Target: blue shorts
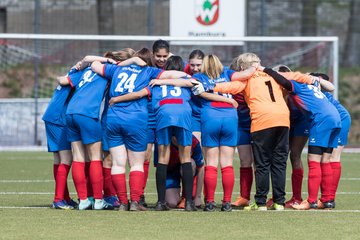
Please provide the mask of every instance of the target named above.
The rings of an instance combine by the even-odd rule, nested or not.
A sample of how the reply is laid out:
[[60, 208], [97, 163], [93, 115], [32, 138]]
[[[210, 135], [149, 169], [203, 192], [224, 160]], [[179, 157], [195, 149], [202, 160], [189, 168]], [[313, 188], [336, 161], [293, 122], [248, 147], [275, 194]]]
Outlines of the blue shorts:
[[67, 128], [68, 127], [55, 124], [49, 122], [45, 122], [45, 126], [47, 139], [48, 152], [56, 152], [64, 150], [71, 150], [71, 144], [67, 139]]
[[72, 142], [79, 141], [81, 140], [83, 144], [89, 144], [101, 141], [102, 137], [102, 133], [101, 124], [99, 120], [82, 115], [78, 114], [69, 114], [67, 115], [66, 116], [66, 120], [68, 128], [68, 132], [67, 135], [68, 141]]
[[192, 132], [186, 129], [179, 127], [173, 126], [169, 126], [171, 127], [166, 127], [156, 131], [156, 139], [158, 144], [161, 145], [170, 145], [172, 136], [175, 136], [177, 140], [177, 143], [182, 146], [191, 146], [192, 144]]
[[341, 128], [323, 129], [318, 128], [315, 125], [310, 128], [309, 139], [308, 145], [311, 146], [315, 146], [327, 148], [336, 148], [338, 145], [338, 141], [339, 135]]
[[101, 123], [102, 127], [102, 150], [105, 151], [109, 151], [108, 139], [107, 135], [106, 126], [106, 121], [102, 121]]
[[346, 117], [347, 118], [342, 119], [341, 123], [342, 127], [339, 134], [338, 143], [339, 146], [345, 146], [347, 144], [348, 140], [348, 135], [350, 128], [351, 124], [351, 120], [350, 116]]
[[142, 121], [144, 120], [136, 120], [132, 119], [132, 120], [128, 122], [124, 121], [119, 121], [119, 118], [114, 118], [108, 117], [107, 122], [106, 128], [109, 148], [111, 148], [123, 145], [128, 149], [135, 152], [141, 152], [147, 150], [147, 124]]
[[156, 139], [156, 128], [148, 128], [147, 131], [147, 143], [153, 143], [151, 144], [155, 143]]
[[290, 129], [289, 136], [309, 136], [310, 122], [305, 116], [304, 114], [300, 113], [301, 114], [296, 114], [296, 116], [291, 118], [290, 125]]
[[251, 143], [251, 138], [250, 129], [246, 129], [239, 127], [238, 126], [237, 137], [237, 146], [240, 145], [250, 145]]
[[181, 177], [180, 172], [167, 172], [166, 183], [166, 189], [175, 188], [179, 188], [181, 187], [180, 182], [181, 184]]
[[209, 118], [202, 122], [201, 129], [202, 136], [201, 137], [202, 147], [211, 147], [228, 146], [235, 147], [237, 144], [237, 138], [238, 118], [224, 117], [222, 118]]
[[193, 114], [191, 120], [192, 128], [192, 132], [201, 132], [201, 125], [200, 116], [196, 117]]

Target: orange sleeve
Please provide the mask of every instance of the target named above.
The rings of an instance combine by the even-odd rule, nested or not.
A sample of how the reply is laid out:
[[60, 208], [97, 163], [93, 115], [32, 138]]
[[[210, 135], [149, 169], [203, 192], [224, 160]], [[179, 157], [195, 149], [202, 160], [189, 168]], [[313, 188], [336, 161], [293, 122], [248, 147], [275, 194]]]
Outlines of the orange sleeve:
[[313, 79], [310, 75], [299, 73], [301, 72], [277, 72], [289, 80], [295, 80], [296, 82], [308, 84], [312, 84]]
[[218, 83], [213, 90], [214, 92], [225, 93], [229, 93], [233, 95], [237, 94], [243, 91], [245, 88], [247, 84], [247, 81], [233, 81], [235, 82]]

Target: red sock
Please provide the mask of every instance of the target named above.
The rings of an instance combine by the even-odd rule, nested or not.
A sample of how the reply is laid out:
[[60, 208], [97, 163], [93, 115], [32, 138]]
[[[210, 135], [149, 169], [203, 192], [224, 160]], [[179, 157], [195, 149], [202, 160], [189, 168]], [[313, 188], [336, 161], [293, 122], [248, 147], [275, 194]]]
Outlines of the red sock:
[[60, 164], [53, 164], [53, 174], [54, 180], [56, 180], [57, 172]]
[[250, 200], [251, 189], [253, 181], [253, 168], [251, 167], [240, 167], [240, 193], [241, 197], [246, 198], [244, 199]]
[[217, 168], [213, 166], [206, 166], [205, 169], [204, 179], [205, 185], [205, 190], [206, 194], [205, 194], [207, 203], [208, 202], [214, 202], [214, 197], [217, 184], [217, 177], [218, 173], [217, 172]]
[[65, 196], [65, 191], [67, 188], [67, 180], [68, 174], [70, 170], [70, 166], [65, 164], [61, 163], [58, 168], [55, 183], [55, 195], [54, 200], [55, 202], [60, 201], [65, 199], [66, 201], [64, 194]]
[[85, 200], [87, 197], [87, 186], [85, 172], [85, 163], [83, 162], [79, 162], [73, 161], [72, 168], [72, 176], [73, 180], [78, 196], [80, 200]]
[[193, 198], [195, 198], [197, 189], [196, 190], [197, 186], [197, 176], [195, 176], [193, 180], [193, 193], [192, 194]]
[[114, 187], [112, 183], [111, 174], [111, 168], [107, 168], [103, 167], [103, 178], [104, 182], [103, 183], [104, 197], [115, 196], [116, 194], [115, 188]]
[[228, 166], [221, 169], [222, 175], [222, 182], [224, 194], [222, 202], [230, 202], [231, 200], [234, 185], [235, 177], [233, 167], [234, 166]]
[[334, 199], [331, 198], [332, 193], [333, 179], [333, 175], [331, 165], [330, 163], [321, 163], [321, 171], [322, 175], [321, 184], [321, 196], [320, 200], [323, 202], [327, 202]]
[[144, 173], [144, 177], [142, 191], [141, 195], [145, 194], [144, 193], [144, 191], [146, 187], [148, 177], [149, 171], [149, 169], [150, 161], [145, 160], [144, 165], [143, 163]]
[[113, 185], [116, 191], [118, 197], [121, 203], [126, 204], [128, 204], [127, 190], [126, 187], [126, 175], [124, 174], [114, 174], [116, 175], [112, 175], [112, 179]]
[[87, 190], [88, 197], [93, 197], [93, 191], [91, 182], [90, 177], [90, 168], [91, 162], [85, 162], [85, 174], [86, 178]]
[[332, 191], [331, 198], [334, 199], [335, 199], [336, 193], [340, 179], [341, 175], [341, 171], [342, 165], [341, 167], [341, 162], [330, 162], [333, 173], [333, 178]]
[[308, 193], [309, 191], [308, 201], [312, 203], [317, 201], [319, 189], [320, 187], [322, 173], [321, 175], [321, 167], [319, 162], [311, 161], [309, 161], [308, 164], [309, 169], [308, 178]]
[[299, 169], [293, 169], [292, 172], [292, 184], [293, 198], [295, 198], [297, 200], [302, 201], [302, 185], [304, 170], [301, 168], [297, 168]]
[[89, 175], [93, 191], [93, 197], [96, 199], [102, 199], [103, 197], [103, 182], [102, 165], [102, 161], [100, 160], [92, 160], [90, 164], [90, 175]]
[[130, 199], [133, 201], [137, 201], [137, 203], [140, 199], [140, 196], [142, 192], [143, 184], [144, 172], [140, 171], [131, 171], [129, 175], [130, 196]]

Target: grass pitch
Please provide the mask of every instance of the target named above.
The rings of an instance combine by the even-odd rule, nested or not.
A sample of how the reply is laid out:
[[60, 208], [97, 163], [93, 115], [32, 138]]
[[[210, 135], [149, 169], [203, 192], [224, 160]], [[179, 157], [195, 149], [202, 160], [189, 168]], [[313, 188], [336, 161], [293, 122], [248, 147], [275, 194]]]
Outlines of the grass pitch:
[[[43, 152], [0, 152], [0, 239], [183, 239], [276, 239], [360, 239], [360, 154], [343, 154], [342, 164], [343, 168], [342, 179], [339, 186], [335, 210], [297, 211], [292, 210], [281, 212], [270, 211], [264, 212], [246, 212], [239, 209], [229, 213], [218, 212], [210, 213], [201, 211], [188, 213], [181, 211], [157, 212], [153, 211], [141, 212], [95, 211], [70, 211], [54, 210], [50, 208], [53, 197], [54, 183], [52, 175], [52, 154]], [[149, 180], [146, 192], [146, 201], [153, 205], [156, 200], [155, 179], [154, 168], [150, 168]], [[233, 199], [239, 194], [239, 161], [237, 156], [234, 161], [236, 178]], [[222, 188], [219, 175], [216, 199], [220, 204], [222, 195]], [[287, 192], [291, 191], [290, 175], [292, 167], [288, 166]], [[72, 197], [76, 199], [74, 187], [69, 176], [69, 186]], [[303, 185], [303, 197], [307, 197], [306, 190], [307, 180]], [[288, 193], [287, 198], [292, 197]]]

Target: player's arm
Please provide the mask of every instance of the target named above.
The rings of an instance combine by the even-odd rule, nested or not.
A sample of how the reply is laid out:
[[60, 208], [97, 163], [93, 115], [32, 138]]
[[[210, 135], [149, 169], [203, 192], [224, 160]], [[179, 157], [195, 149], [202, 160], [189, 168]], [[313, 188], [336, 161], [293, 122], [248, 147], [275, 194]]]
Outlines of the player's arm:
[[256, 67], [254, 66], [251, 67], [243, 71], [239, 72], [234, 72], [231, 76], [231, 81], [245, 81], [251, 78], [256, 71]]
[[186, 79], [181, 78], [177, 79], [154, 79], [150, 81], [149, 86], [154, 87], [152, 86], [161, 85], [170, 85], [178, 87], [193, 87], [199, 83], [199, 82], [194, 79]]
[[318, 80], [318, 78], [305, 74], [304, 74], [300, 72], [280, 72], [278, 73], [287, 79], [291, 80], [295, 80], [296, 82], [308, 84], [313, 84], [314, 82], [314, 81]]
[[71, 82], [68, 76], [60, 76], [56, 77], [57, 82], [62, 86], [70, 85], [71, 83]]
[[142, 90], [135, 92], [130, 93], [123, 95], [115, 97], [112, 97], [109, 101], [109, 105], [111, 106], [119, 102], [122, 102], [136, 100], [142, 98], [146, 96], [149, 96], [150, 93], [148, 88], [143, 88]]
[[206, 92], [202, 92], [204, 93], [199, 94], [199, 96], [209, 101], [222, 102], [228, 103], [234, 106], [234, 108], [237, 108], [238, 106], [238, 104], [234, 99], [225, 97], [220, 95]]
[[116, 61], [110, 58], [103, 57], [99, 56], [87, 55], [89, 56], [86, 56], [80, 61], [76, 64], [76, 68], [77, 70], [81, 70], [89, 66], [91, 66], [92, 63], [96, 61], [103, 63], [109, 63], [116, 64]]
[[215, 91], [213, 92], [228, 93], [229, 93], [233, 95], [237, 94], [243, 91], [245, 88], [247, 84], [247, 81], [236, 81], [234, 82], [230, 82], [220, 83], [216, 84], [213, 90]]
[[191, 78], [191, 76], [186, 73], [181, 71], [171, 70], [165, 70], [167, 71], [162, 71], [160, 74], [157, 78], [160, 79], [172, 79], [187, 78]]
[[286, 78], [277, 72], [273, 70], [270, 68], [264, 68], [263, 71], [267, 74], [271, 76], [274, 80], [284, 88], [289, 91], [291, 91], [293, 90], [293, 86], [291, 82]]
[[142, 58], [137, 57], [134, 57], [130, 58], [119, 63], [118, 62], [118, 66], [126, 66], [134, 64], [140, 66], [145, 66], [147, 65], [146, 62], [141, 59]]

